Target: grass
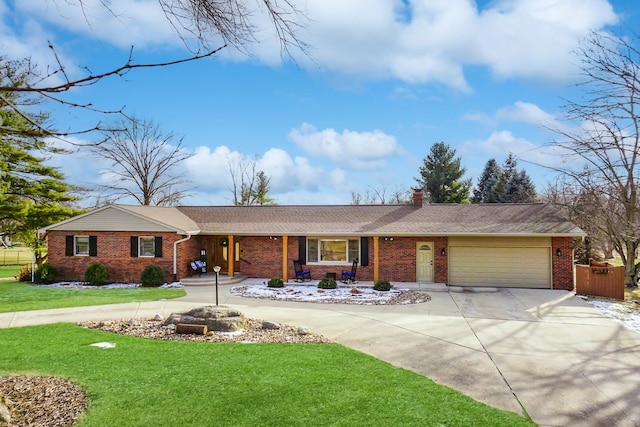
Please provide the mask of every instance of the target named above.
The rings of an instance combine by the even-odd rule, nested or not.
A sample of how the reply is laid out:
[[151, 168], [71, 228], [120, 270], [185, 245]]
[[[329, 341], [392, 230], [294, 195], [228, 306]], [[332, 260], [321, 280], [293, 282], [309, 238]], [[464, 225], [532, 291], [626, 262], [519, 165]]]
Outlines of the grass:
[[[324, 426], [530, 426], [535, 424], [515, 414], [495, 409], [410, 371], [398, 368], [369, 356], [336, 344], [322, 345], [214, 343], [161, 341], [131, 337], [86, 329], [69, 324], [50, 325], [0, 330], [0, 347], [12, 351], [0, 351], [0, 375], [23, 373], [63, 376], [80, 383], [90, 396], [89, 411], [76, 427], [141, 426], [301, 426], [305, 425]], [[103, 341], [113, 342], [117, 347], [110, 349], [92, 347], [88, 344]]]
[[99, 288], [93, 289], [50, 288], [35, 286], [13, 280], [0, 280], [0, 312], [26, 311], [30, 310], [75, 307], [132, 302], [138, 302], [177, 298], [186, 295], [184, 289], [144, 288], [110, 289]]
[[0, 266], [0, 279], [10, 278], [14, 278], [18, 273], [21, 268], [21, 266], [17, 265], [12, 265], [10, 266]]

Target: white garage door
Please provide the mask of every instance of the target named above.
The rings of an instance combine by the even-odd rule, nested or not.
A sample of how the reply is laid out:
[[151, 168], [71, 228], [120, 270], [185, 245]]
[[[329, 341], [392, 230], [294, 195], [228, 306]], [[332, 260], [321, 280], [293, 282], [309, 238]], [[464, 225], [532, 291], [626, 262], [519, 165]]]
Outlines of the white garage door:
[[449, 247], [449, 284], [455, 286], [486, 286], [509, 287], [538, 288], [551, 288], [551, 266], [550, 247], [536, 247], [500, 246], [499, 244], [504, 242], [497, 241], [492, 244], [480, 246], [456, 246], [454, 240], [453, 245]]

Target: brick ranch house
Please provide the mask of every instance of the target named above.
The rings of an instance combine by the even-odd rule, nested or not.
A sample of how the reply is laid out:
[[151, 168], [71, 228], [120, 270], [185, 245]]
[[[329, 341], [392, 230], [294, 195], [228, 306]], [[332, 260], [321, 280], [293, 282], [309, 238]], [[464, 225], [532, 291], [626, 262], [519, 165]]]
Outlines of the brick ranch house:
[[165, 207], [108, 205], [39, 230], [47, 235], [48, 261], [58, 270], [60, 280], [81, 280], [88, 265], [96, 260], [106, 266], [113, 281], [136, 282], [146, 264], [157, 264], [165, 270], [168, 280], [177, 280], [194, 274], [190, 264], [195, 259], [205, 259], [208, 271], [216, 264], [229, 276], [240, 273], [245, 276], [259, 278], [282, 277], [290, 280], [295, 278], [293, 260], [301, 260], [315, 280], [350, 268], [352, 260], [359, 259], [357, 278], [362, 281], [421, 282], [445, 283], [454, 286], [499, 286], [572, 290], [574, 285], [572, 238], [585, 236], [583, 231], [562, 216], [556, 208], [547, 204], [422, 204], [422, 193], [416, 191], [411, 205], [224, 206], [187, 206]]

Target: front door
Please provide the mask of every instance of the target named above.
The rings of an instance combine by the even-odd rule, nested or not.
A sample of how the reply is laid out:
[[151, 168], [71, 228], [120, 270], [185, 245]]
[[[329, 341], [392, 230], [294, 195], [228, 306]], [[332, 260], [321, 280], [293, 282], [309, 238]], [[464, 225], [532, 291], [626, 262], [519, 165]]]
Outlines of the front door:
[[416, 263], [416, 280], [423, 282], [434, 282], [433, 272], [434, 273], [433, 263], [434, 259], [433, 250], [434, 246], [433, 242], [418, 242], [416, 246], [416, 252], [417, 256]]
[[221, 266], [221, 272], [227, 273], [228, 269], [228, 238], [225, 236], [209, 236], [208, 253], [208, 262], [207, 271], [213, 271], [213, 266]]

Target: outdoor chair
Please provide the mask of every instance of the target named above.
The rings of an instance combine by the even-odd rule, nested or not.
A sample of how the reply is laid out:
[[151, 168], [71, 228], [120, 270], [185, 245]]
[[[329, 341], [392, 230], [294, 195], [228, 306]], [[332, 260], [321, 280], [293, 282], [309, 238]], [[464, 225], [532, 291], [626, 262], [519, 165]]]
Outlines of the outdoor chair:
[[302, 266], [298, 260], [293, 260], [294, 266], [295, 274], [296, 278], [295, 277], [296, 282], [298, 282], [311, 281], [311, 276], [310, 271], [309, 269], [305, 270], [304, 270]]
[[358, 261], [357, 257], [353, 262], [352, 266], [351, 271], [349, 271], [343, 270], [341, 274], [342, 275], [341, 280], [343, 283], [354, 283], [356, 280], [356, 273]]
[[206, 272], [206, 263], [201, 260], [197, 259], [190, 263], [191, 267], [194, 271], [195, 272], [197, 271], [199, 276], [204, 272]]

